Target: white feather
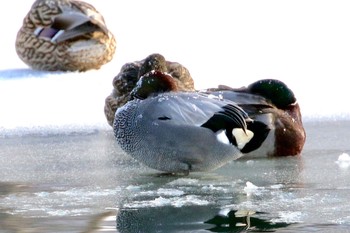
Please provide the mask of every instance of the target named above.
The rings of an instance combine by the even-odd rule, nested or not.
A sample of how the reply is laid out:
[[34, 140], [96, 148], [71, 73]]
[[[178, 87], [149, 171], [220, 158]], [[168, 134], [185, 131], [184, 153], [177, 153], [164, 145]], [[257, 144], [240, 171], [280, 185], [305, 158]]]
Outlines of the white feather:
[[232, 132], [234, 137], [235, 137], [237, 143], [237, 147], [240, 149], [241, 149], [253, 138], [254, 134], [252, 131], [248, 130], [246, 130], [246, 134], [241, 128], [234, 128]]

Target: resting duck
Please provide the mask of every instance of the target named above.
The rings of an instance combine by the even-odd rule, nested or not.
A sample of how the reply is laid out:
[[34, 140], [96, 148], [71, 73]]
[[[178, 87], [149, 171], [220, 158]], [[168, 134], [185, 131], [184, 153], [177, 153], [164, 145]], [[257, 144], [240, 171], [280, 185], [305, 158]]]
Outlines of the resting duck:
[[122, 67], [118, 75], [114, 78], [113, 83], [114, 88], [112, 92], [105, 100], [105, 105], [104, 110], [105, 114], [108, 124], [112, 126], [114, 119], [116, 110], [130, 100], [130, 94], [136, 85], [141, 76], [152, 70], [157, 70], [163, 72], [169, 73], [173, 78], [178, 90], [181, 91], [194, 91], [194, 83], [192, 78], [187, 68], [180, 64], [176, 62], [167, 61], [162, 54], [155, 53], [148, 56], [144, 60], [127, 63]]
[[215, 96], [196, 92], [185, 92], [179, 91], [176, 79], [170, 75], [160, 71], [150, 71], [141, 77], [131, 93], [131, 100], [117, 110], [113, 127], [116, 139], [123, 150], [139, 161], [155, 169], [170, 173], [184, 173], [213, 170], [225, 164], [242, 156], [241, 151], [252, 151], [261, 145], [269, 131], [266, 125], [250, 119], [246, 112], [232, 101], [221, 99]]
[[17, 53], [21, 60], [33, 69], [52, 71], [85, 71], [91, 69], [98, 69], [103, 65], [112, 60], [116, 47], [116, 42], [112, 33], [108, 30], [103, 17], [93, 6], [82, 1], [68, 0], [36, 0], [28, 13], [24, 19], [23, 24], [18, 33], [15, 44]]
[[205, 93], [213, 94], [222, 98], [236, 102], [253, 120], [264, 122], [271, 129], [267, 138], [260, 148], [254, 151], [248, 152], [243, 150], [242, 152], [252, 156], [279, 156], [300, 155], [302, 151], [306, 138], [306, 134], [303, 125], [300, 107], [292, 90], [284, 83], [278, 80], [272, 79], [263, 79], [255, 82], [246, 87], [238, 88], [233, 88], [226, 86], [220, 86], [217, 88], [212, 88], [205, 91]]

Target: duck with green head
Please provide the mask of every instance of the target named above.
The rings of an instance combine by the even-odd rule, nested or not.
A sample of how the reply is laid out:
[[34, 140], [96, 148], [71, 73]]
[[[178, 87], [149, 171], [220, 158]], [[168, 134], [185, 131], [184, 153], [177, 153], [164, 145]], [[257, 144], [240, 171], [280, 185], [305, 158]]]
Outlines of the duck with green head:
[[[303, 126], [301, 113], [299, 105], [293, 92], [286, 84], [279, 80], [273, 79], [263, 79], [241, 88], [234, 88], [227, 86], [221, 85], [217, 88], [212, 88], [199, 92], [235, 102], [239, 106], [256, 122], [260, 122], [268, 126], [269, 130], [268, 134], [262, 143], [258, 146], [254, 146], [254, 150], [246, 148], [241, 151], [246, 154], [247, 159], [252, 156], [263, 157], [275, 157], [294, 155], [300, 155], [305, 144], [306, 134]], [[107, 119], [110, 125], [112, 125], [115, 117], [116, 110], [124, 105], [133, 98], [131, 94], [142, 76], [152, 70], [170, 74], [173, 78], [175, 86], [169, 89], [185, 92], [196, 92], [194, 88], [194, 83], [187, 69], [179, 63], [166, 61], [162, 55], [158, 54], [152, 54], [145, 59], [140, 61], [125, 64], [113, 81], [113, 93], [106, 98], [105, 113]]]
[[226, 86], [220, 86], [217, 88], [212, 88], [205, 91], [207, 93], [213, 94], [229, 100], [235, 101], [238, 105], [246, 111], [253, 120], [264, 122], [271, 129], [268, 136], [260, 148], [259, 149], [249, 152], [242, 151], [251, 156], [268, 156], [272, 157], [277, 156], [293, 156], [301, 154], [306, 138], [306, 134], [303, 125], [300, 107], [292, 90], [282, 81], [274, 79], [262, 79], [264, 80], [259, 80], [245, 87], [239, 88], [233, 88]]

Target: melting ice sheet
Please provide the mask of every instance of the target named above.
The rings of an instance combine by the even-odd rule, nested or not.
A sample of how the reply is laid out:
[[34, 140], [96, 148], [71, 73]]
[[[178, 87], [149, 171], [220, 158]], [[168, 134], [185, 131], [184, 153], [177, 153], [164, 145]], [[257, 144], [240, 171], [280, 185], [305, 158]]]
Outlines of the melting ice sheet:
[[[350, 187], [348, 180], [350, 173], [349, 158], [350, 148], [348, 142], [350, 123], [347, 118], [321, 115], [318, 119], [306, 114], [307, 141], [302, 156], [294, 158], [268, 159], [243, 158], [210, 173], [194, 173], [186, 177], [176, 176], [162, 176], [158, 172], [145, 167], [122, 152], [116, 143], [111, 129], [107, 124], [103, 114], [104, 99], [111, 91], [111, 78], [104, 79], [95, 72], [63, 74], [16, 70], [16, 79], [0, 79], [0, 178], [0, 225], [10, 232], [33, 228], [35, 232], [78, 232], [99, 227], [126, 232], [133, 232], [143, 229], [158, 230], [166, 232], [187, 231], [231, 232], [238, 229], [277, 230], [282, 228], [288, 231], [309, 230], [343, 230], [350, 226], [350, 205], [348, 198]], [[22, 71], [25, 77], [19, 77]]]
[[[106, 22], [117, 37], [118, 47], [115, 59], [99, 70], [80, 73], [53, 73], [33, 71], [26, 68], [16, 55], [14, 48], [15, 35], [32, 2], [28, 1], [7, 1], [6, 10], [0, 15], [3, 26], [0, 80], [0, 230], [6, 232], [78, 232], [105, 231], [134, 232], [146, 230], [162, 232], [233, 232], [248, 229], [293, 232], [346, 232], [350, 226], [349, 180], [350, 174], [347, 157], [350, 153], [349, 140], [349, 124], [348, 90], [350, 37], [347, 31], [350, 14], [347, 1], [335, 1], [333, 5], [325, 1], [302, 1], [302, 5], [280, 1], [246, 1], [222, 1], [220, 5], [210, 1], [201, 1], [201, 11], [195, 11], [199, 5], [194, 1], [178, 1], [168, 11], [168, 5], [145, 1], [119, 1], [117, 10], [104, 1], [90, 0], [104, 14]], [[259, 78], [279, 78], [295, 90], [306, 123], [307, 141], [301, 158], [261, 159], [243, 158], [210, 173], [191, 174], [187, 177], [166, 177], [141, 165], [123, 153], [117, 145], [103, 115], [104, 98], [112, 91], [112, 80], [124, 63], [144, 58], [151, 52], [161, 52], [170, 60], [181, 62], [187, 66], [194, 77], [197, 89], [222, 84], [243, 86]], [[149, 32], [149, 27], [140, 27], [139, 19], [146, 19], [150, 22], [159, 22], [159, 18], [166, 18], [166, 28], [176, 24], [182, 33], [174, 34], [172, 30], [163, 30], [161, 37]], [[130, 12], [124, 9], [132, 9], [136, 20], [129, 20]], [[157, 14], [151, 14], [153, 4], [158, 4]], [[221, 13], [207, 18], [216, 10]]]
[[[338, 166], [339, 157], [347, 157], [341, 154], [350, 152], [346, 137], [350, 123], [345, 121], [329, 122], [306, 123], [308, 139], [301, 157], [290, 157], [278, 159], [257, 159], [243, 158], [210, 173], [194, 173], [187, 176], [168, 176], [147, 168], [132, 159], [122, 152], [115, 142], [113, 134], [110, 130], [99, 130], [83, 133], [69, 133], [49, 135], [33, 135], [13, 136], [2, 138], [0, 142], [0, 213], [0, 224], [10, 230], [33, 229], [37, 232], [47, 232], [51, 225], [56, 232], [79, 232], [89, 227], [92, 222], [102, 227], [111, 227], [121, 232], [133, 232], [142, 229], [158, 230], [162, 232], [192, 231], [215, 232], [231, 232], [238, 229], [273, 230], [283, 229], [287, 231], [317, 230], [326, 231], [337, 230], [341, 231], [350, 227], [350, 205], [348, 198], [350, 187], [348, 180], [350, 168]], [[326, 133], [331, 129], [339, 133], [331, 135]], [[12, 224], [18, 221], [22, 224]]]
[[[80, 89], [83, 78], [73, 73], [69, 80], [60, 73], [50, 75], [38, 71], [35, 79], [0, 80], [1, 95], [12, 98], [22, 95], [27, 98], [18, 98], [10, 102], [1, 97], [0, 148], [0, 224], [10, 230], [16, 230], [28, 226], [38, 232], [46, 232], [53, 229], [58, 232], [81, 232], [92, 223], [121, 232], [130, 232], [159, 229], [166, 232], [193, 231], [230, 232], [238, 229], [265, 229], [276, 230], [282, 228], [292, 231], [299, 230], [343, 230], [350, 226], [350, 204], [348, 200], [350, 170], [348, 163], [350, 148], [347, 140], [350, 121], [339, 118], [334, 119], [324, 118], [305, 121], [307, 140], [303, 154], [299, 157], [291, 157], [276, 159], [261, 159], [243, 158], [210, 173], [194, 173], [187, 177], [161, 175], [156, 171], [147, 168], [132, 159], [122, 152], [116, 143], [111, 128], [107, 125], [103, 113], [103, 101], [110, 89], [110, 83], [105, 80], [97, 81], [93, 71], [84, 78], [84, 88]], [[93, 92], [97, 96], [93, 97], [87, 94]], [[12, 224], [21, 221], [24, 225]], [[78, 98], [71, 101], [73, 95]]]

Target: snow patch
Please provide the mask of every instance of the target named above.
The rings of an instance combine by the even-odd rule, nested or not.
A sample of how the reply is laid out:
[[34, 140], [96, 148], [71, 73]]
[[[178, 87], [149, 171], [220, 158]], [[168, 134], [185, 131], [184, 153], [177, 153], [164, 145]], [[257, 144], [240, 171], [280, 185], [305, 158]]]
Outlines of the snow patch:
[[253, 194], [258, 195], [260, 195], [262, 190], [265, 188], [259, 187], [257, 186], [252, 183], [253, 182], [248, 181], [247, 180], [246, 185], [243, 189], [247, 196], [249, 196]]
[[339, 155], [338, 160], [334, 163], [339, 164], [337, 165], [341, 168], [346, 168], [350, 167], [350, 155], [346, 153], [341, 153], [343, 154]]
[[206, 205], [210, 204], [210, 202], [206, 200], [202, 200], [204, 199], [199, 196], [195, 195], [185, 195], [187, 196], [175, 197], [169, 197], [171, 198], [163, 197], [158, 197], [152, 200], [135, 201], [131, 203], [124, 205], [124, 207], [129, 208], [137, 208], [154, 207], [171, 206], [175, 207], [179, 207], [191, 205]]

